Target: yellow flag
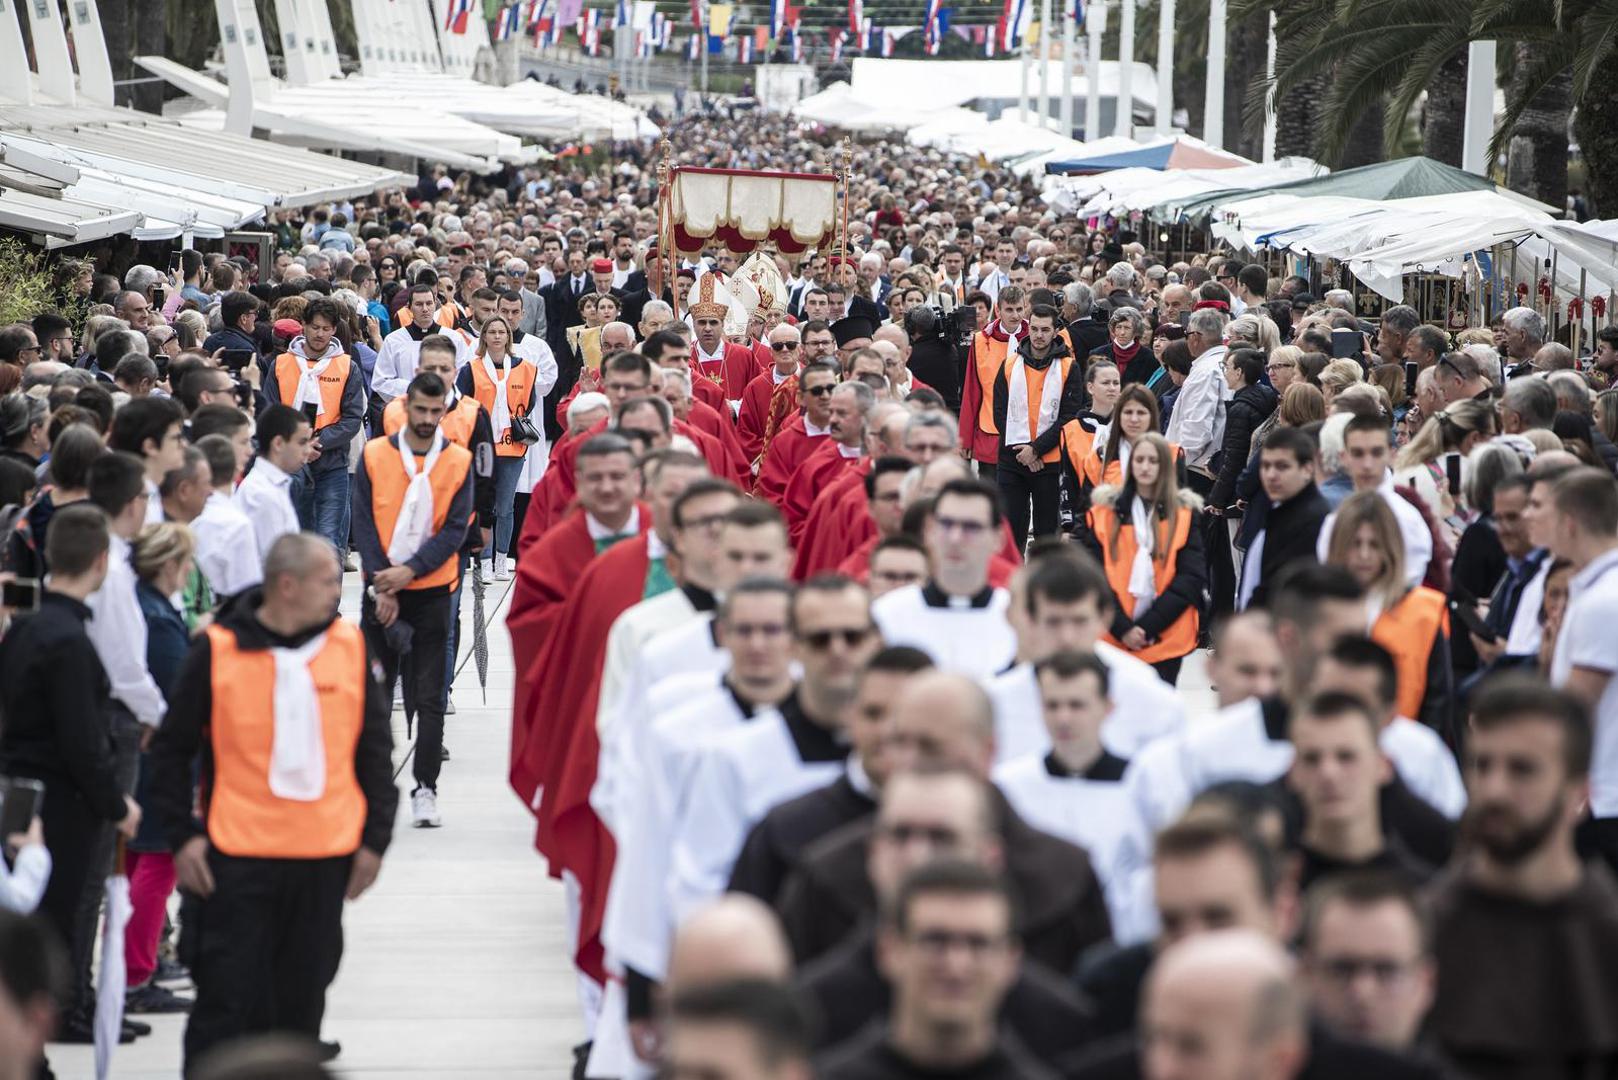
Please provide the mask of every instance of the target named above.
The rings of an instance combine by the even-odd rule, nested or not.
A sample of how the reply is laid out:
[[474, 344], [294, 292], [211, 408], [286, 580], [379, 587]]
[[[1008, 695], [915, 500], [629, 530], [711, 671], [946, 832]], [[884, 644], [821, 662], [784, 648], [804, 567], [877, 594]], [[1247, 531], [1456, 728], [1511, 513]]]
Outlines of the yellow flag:
[[730, 4], [716, 4], [708, 5], [709, 21], [709, 27], [708, 31], [710, 35], [723, 38], [728, 36], [730, 25], [734, 10], [734, 6]]

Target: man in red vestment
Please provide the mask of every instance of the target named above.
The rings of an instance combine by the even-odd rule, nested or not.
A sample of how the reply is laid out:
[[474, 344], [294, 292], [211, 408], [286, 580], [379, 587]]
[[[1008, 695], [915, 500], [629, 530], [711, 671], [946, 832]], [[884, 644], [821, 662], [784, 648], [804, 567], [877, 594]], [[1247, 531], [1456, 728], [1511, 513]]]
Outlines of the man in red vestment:
[[[556, 420], [564, 429], [568, 427], [566, 417], [569, 406], [581, 393], [601, 390], [605, 375], [604, 368], [591, 369], [587, 366], [581, 366], [579, 377], [569, 392], [557, 404], [555, 410]], [[633, 329], [626, 323], [615, 321], [602, 326], [599, 342], [602, 361], [622, 352], [634, 350], [636, 345]]]
[[665, 369], [678, 368], [691, 375], [692, 397], [723, 416], [730, 412], [722, 386], [711, 378], [703, 377], [691, 371], [692, 348], [685, 325], [681, 323], [651, 336], [643, 345], [641, 351], [657, 366]]
[[1026, 332], [1024, 322], [1027, 305], [1023, 290], [1015, 286], [1004, 286], [999, 293], [996, 319], [974, 335], [963, 378], [963, 393], [959, 424], [960, 445], [977, 464], [979, 473], [992, 480], [998, 463], [999, 435], [993, 419], [993, 391], [995, 379], [1006, 360]]
[[[516, 697], [526, 702], [526, 715], [513, 719], [529, 731], [522, 760], [510, 763], [513, 786], [537, 816], [536, 847], [549, 860], [555, 877], [566, 867], [580, 880], [594, 874], [587, 866], [582, 876], [570, 853], [557, 850], [554, 828], [558, 814], [588, 805], [589, 790], [594, 780], [597, 698], [607, 638], [614, 620], [632, 605], [675, 586], [665, 562], [672, 533], [672, 505], [687, 486], [708, 473], [704, 461], [682, 450], [658, 451], [647, 463], [645, 479], [652, 515], [652, 531], [616, 545], [585, 567], [562, 609], [539, 659], [520, 678]], [[598, 982], [605, 980], [598, 942], [591, 955], [580, 956], [577, 965]], [[528, 792], [517, 782], [537, 777], [537, 790]], [[582, 775], [581, 763], [588, 761], [588, 776]]]
[[524, 761], [530, 732], [523, 722], [530, 718], [522, 691], [535, 684], [538, 662], [544, 654], [551, 630], [586, 566], [620, 540], [642, 535], [651, 525], [650, 508], [636, 501], [641, 485], [634, 446], [620, 435], [605, 432], [586, 439], [576, 459], [578, 505], [519, 557], [515, 584], [506, 623], [512, 642], [512, 653], [518, 667], [512, 736], [513, 783], [528, 802], [539, 783], [538, 776], [516, 774], [516, 763]]
[[[799, 467], [790, 481], [782, 502], [782, 508], [792, 542], [797, 545], [802, 536], [804, 523], [816, 495], [844, 473], [860, 466], [865, 458], [868, 421], [876, 404], [874, 392], [866, 384], [852, 381], [839, 384], [831, 397], [829, 437], [819, 443]], [[883, 403], [885, 411], [899, 408], [889, 403]]]
[[796, 376], [800, 368], [801, 342], [799, 331], [791, 324], [781, 323], [770, 334], [770, 347], [772, 351], [772, 363], [769, 369], [754, 378], [745, 389], [737, 416], [737, 432], [749, 461], [757, 462], [763, 451], [765, 426], [771, 396], [777, 386]]
[[830, 437], [830, 398], [839, 381], [839, 372], [832, 363], [820, 363], [806, 368], [799, 376], [799, 412], [790, 418], [770, 441], [760, 471], [755, 494], [779, 505], [783, 502], [787, 487], [798, 468], [820, 441]]
[[713, 379], [721, 384], [727, 401], [739, 401], [749, 381], [763, 370], [751, 348], [724, 340], [724, 321], [729, 310], [729, 292], [713, 273], [703, 273], [691, 291], [689, 310], [696, 336], [692, 358], [693, 374]]

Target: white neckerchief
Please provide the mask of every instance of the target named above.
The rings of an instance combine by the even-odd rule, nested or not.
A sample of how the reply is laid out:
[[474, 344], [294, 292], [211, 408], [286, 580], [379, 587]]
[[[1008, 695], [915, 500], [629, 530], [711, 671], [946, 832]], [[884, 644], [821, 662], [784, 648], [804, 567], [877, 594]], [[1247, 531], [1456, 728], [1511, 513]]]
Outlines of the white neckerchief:
[[497, 443], [501, 442], [510, 427], [510, 413], [507, 392], [507, 382], [510, 372], [510, 356], [506, 356], [506, 364], [498, 371], [486, 353], [480, 359], [485, 373], [494, 384], [495, 396], [493, 406], [490, 410], [491, 425], [493, 429], [493, 440]]
[[326, 412], [324, 400], [319, 387], [319, 376], [327, 370], [338, 353], [328, 348], [325, 354], [311, 366], [301, 353], [294, 352], [299, 368], [299, 377], [291, 407], [300, 409], [308, 403], [317, 406], [317, 416], [323, 416]]
[[406, 443], [405, 434], [402, 430], [397, 438], [401, 459], [409, 482], [387, 551], [390, 564], [403, 565], [413, 558], [431, 531], [434, 507], [429, 476], [445, 443], [441, 432], [435, 432], [433, 442], [419, 471], [414, 460], [415, 456]]
[[273, 714], [274, 726], [269, 778], [270, 791], [278, 798], [310, 803], [320, 798], [326, 787], [326, 762], [320, 701], [310, 667], [311, 662], [325, 644], [327, 635], [323, 632], [298, 648], [270, 648], [275, 670], [273, 693]]
[[1138, 618], [1148, 610], [1157, 597], [1153, 551], [1155, 534], [1152, 511], [1137, 494], [1132, 499], [1130, 514], [1136, 542], [1136, 551], [1130, 571], [1128, 590], [1135, 600], [1132, 618]]
[[1014, 353], [1014, 359], [1007, 376], [1008, 388], [1008, 401], [1005, 436], [1006, 446], [1013, 446], [1031, 443], [1035, 437], [1055, 423], [1059, 412], [1064, 380], [1060, 358], [1053, 358], [1046, 369], [1037, 418], [1030, 416], [1028, 393], [1023, 360], [1020, 353]]

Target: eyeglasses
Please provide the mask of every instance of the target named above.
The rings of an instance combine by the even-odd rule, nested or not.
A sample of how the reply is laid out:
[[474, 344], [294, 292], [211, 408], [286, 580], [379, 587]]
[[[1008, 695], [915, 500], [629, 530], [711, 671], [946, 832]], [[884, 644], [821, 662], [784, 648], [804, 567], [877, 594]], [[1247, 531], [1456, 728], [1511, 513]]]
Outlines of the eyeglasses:
[[677, 524], [678, 528], [683, 531], [703, 529], [708, 530], [715, 529], [724, 523], [728, 516], [728, 511], [704, 516], [684, 519]]
[[979, 537], [988, 531], [990, 526], [986, 523], [965, 520], [939, 516], [935, 516], [933, 520], [939, 531], [945, 533], [958, 532], [964, 537], [970, 539]]
[[814, 397], [822, 397], [829, 396], [835, 391], [835, 384], [829, 384], [810, 388], [804, 388], [803, 392]]
[[1293, 362], [1280, 362], [1267, 365], [1266, 371], [1273, 373], [1281, 370], [1292, 369], [1298, 366]]
[[782, 341], [780, 342], [771, 342], [771, 349], [777, 352], [783, 352], [792, 350], [798, 348], [800, 343], [796, 341]]
[[1439, 367], [1447, 367], [1454, 372], [1456, 377], [1463, 380], [1465, 377], [1456, 363], [1447, 356], [1445, 356], [1439, 359]]
[[846, 648], [855, 648], [867, 641], [874, 631], [873, 625], [859, 628], [849, 628], [808, 631], [801, 634], [799, 639], [810, 649], [818, 652], [827, 650], [834, 641], [841, 641]]

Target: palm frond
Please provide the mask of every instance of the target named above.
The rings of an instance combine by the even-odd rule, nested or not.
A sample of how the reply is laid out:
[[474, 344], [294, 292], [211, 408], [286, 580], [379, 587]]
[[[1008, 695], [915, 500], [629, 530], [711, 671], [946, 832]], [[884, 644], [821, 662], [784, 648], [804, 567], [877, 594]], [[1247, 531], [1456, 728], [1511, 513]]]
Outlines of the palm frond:
[[1578, 46], [1574, 62], [1574, 101], [1578, 101], [1586, 96], [1597, 71], [1618, 46], [1618, 0], [1594, 3], [1578, 22]]
[[1498, 158], [1504, 151], [1518, 122], [1540, 93], [1569, 70], [1575, 45], [1559, 41], [1546, 46], [1544, 51], [1534, 56], [1522, 78], [1520, 89], [1515, 93], [1508, 93], [1505, 108], [1491, 139], [1489, 151], [1491, 159]]

